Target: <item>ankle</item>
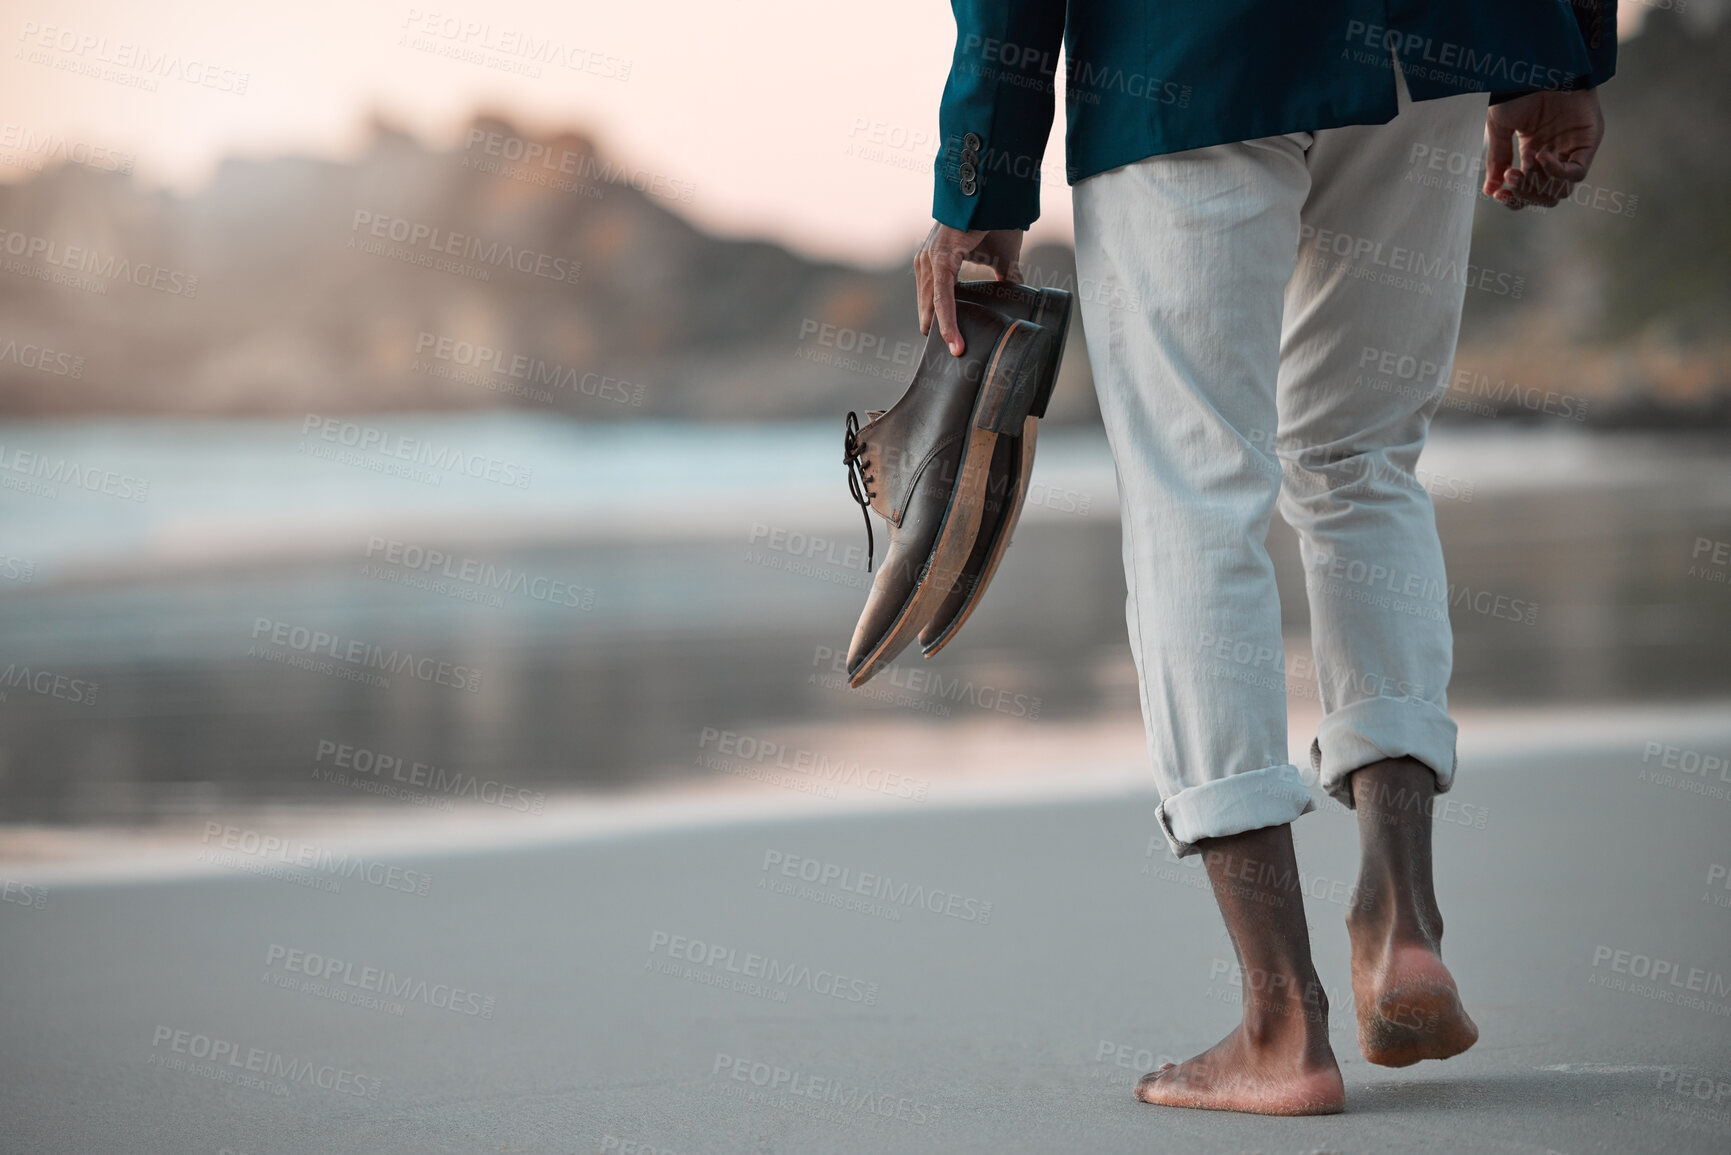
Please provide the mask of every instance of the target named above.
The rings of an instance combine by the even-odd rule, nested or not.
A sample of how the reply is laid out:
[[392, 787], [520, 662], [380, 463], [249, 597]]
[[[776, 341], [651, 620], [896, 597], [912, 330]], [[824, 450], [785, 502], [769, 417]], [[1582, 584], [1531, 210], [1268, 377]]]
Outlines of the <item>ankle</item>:
[[1405, 939], [1419, 938], [1440, 940], [1443, 922], [1431, 879], [1428, 861], [1421, 867], [1410, 862], [1395, 860], [1371, 852], [1367, 849], [1346, 918], [1349, 930], [1355, 937], [1362, 934]]
[[1293, 1045], [1304, 1045], [1315, 1038], [1327, 1036], [1329, 1003], [1321, 982], [1313, 974], [1304, 980], [1292, 975], [1293, 981], [1278, 992], [1246, 990], [1243, 1008], [1243, 1027], [1246, 1038], [1252, 1045], [1262, 1049], [1286, 1049]]
[[1439, 951], [1443, 930], [1443, 919], [1435, 905], [1415, 900], [1396, 903], [1353, 905], [1346, 917], [1347, 929], [1357, 951], [1369, 948], [1388, 950], [1402, 946], [1420, 946], [1433, 951]]

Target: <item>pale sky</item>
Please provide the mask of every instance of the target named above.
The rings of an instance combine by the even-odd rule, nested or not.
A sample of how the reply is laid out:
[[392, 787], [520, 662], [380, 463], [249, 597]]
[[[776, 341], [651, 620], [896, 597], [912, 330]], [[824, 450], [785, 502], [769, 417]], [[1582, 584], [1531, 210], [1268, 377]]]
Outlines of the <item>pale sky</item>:
[[[856, 5], [823, 0], [466, 0], [410, 4], [369, 0], [293, 0], [265, 5], [238, 0], [0, 0], [0, 181], [28, 175], [10, 156], [46, 139], [133, 155], [140, 182], [193, 190], [206, 180], [221, 156], [353, 155], [372, 109], [437, 144], [449, 146], [477, 107], [495, 108], [536, 129], [575, 128], [595, 136], [605, 154], [695, 188], [684, 210], [705, 226], [729, 235], [770, 237], [819, 256], [882, 262], [904, 256], [928, 228], [937, 109], [955, 33], [946, 0], [878, 0]], [[1062, 108], [1048, 149], [1043, 211], [1033, 236], [1069, 236], [1069, 191], [1062, 181]], [[525, 39], [556, 44], [575, 68], [544, 62], [539, 77], [511, 74], [498, 66], [518, 62]], [[443, 54], [468, 50], [479, 62]]]

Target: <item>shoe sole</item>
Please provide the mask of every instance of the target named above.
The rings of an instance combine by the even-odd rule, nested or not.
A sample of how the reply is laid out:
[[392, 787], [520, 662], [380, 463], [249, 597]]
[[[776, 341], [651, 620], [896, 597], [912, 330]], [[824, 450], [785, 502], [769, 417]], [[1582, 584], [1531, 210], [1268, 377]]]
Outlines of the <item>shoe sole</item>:
[[1012, 492], [1008, 497], [1012, 505], [999, 526], [972, 590], [941, 633], [922, 649], [924, 658], [930, 658], [940, 651], [955, 637], [979, 604], [1007, 549], [1026, 498], [1032, 467], [1038, 420], [1030, 415], [1024, 422], [1024, 428], [1021, 434], [1020, 465]]
[[1074, 299], [1067, 294], [1062, 298], [1044, 297], [1033, 321], [1056, 333], [1049, 372], [1043, 374], [1040, 390], [1023, 425], [1020, 467], [1012, 506], [1001, 523], [973, 588], [952, 619], [932, 642], [923, 646], [923, 656], [929, 659], [943, 649], [957, 634], [980, 602], [1008, 548], [1025, 502], [1034, 458], [1037, 418], [1044, 416], [1061, 364]]
[[849, 678], [850, 688], [860, 688], [913, 641], [960, 578], [982, 522], [991, 460], [998, 436], [1021, 428], [1043, 382], [1033, 377], [1027, 361], [1039, 351], [1045, 332], [1030, 323], [1017, 321], [1005, 331], [987, 364], [957, 469], [957, 477], [929, 556], [911, 592], [888, 629]]

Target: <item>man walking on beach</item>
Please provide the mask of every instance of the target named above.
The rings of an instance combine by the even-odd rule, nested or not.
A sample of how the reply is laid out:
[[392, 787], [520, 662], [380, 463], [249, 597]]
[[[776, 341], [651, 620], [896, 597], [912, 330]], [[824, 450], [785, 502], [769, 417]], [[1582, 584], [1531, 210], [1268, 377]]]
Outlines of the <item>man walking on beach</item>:
[[[1440, 957], [1442, 926], [1431, 877], [1431, 801], [1454, 781], [1456, 728], [1445, 707], [1452, 657], [1444, 567], [1430, 500], [1413, 470], [1449, 377], [1465, 291], [1506, 292], [1506, 277], [1468, 262], [1474, 193], [1436, 174], [1474, 171], [1488, 137], [1482, 190], [1508, 207], [1558, 204], [1585, 177], [1603, 131], [1595, 89], [1615, 71], [1616, 0], [1330, 0], [1308, 5], [1256, 0], [1088, 0], [953, 0], [959, 35], [941, 110], [933, 229], [917, 259], [920, 318], [961, 355], [953, 288], [964, 259], [1016, 281], [1023, 232], [1038, 214], [1040, 167], [1058, 83], [1065, 85], [1079, 283], [1089, 356], [1119, 480], [1129, 628], [1164, 832], [1179, 855], [1201, 853], [1244, 974], [1243, 1022], [1211, 1051], [1144, 1076], [1136, 1093], [1148, 1103], [1274, 1114], [1330, 1113], [1344, 1107], [1344, 1087], [1328, 1038], [1328, 1006], [1311, 960], [1290, 824], [1314, 805], [1288, 753], [1279, 600], [1264, 537], [1274, 508], [1299, 532], [1324, 718], [1310, 752], [1323, 789], [1357, 811], [1363, 852], [1358, 901], [1348, 918], [1359, 1043], [1368, 1061], [1396, 1067], [1464, 1052], [1479, 1036]], [[1411, 378], [1384, 366], [1422, 366]]]

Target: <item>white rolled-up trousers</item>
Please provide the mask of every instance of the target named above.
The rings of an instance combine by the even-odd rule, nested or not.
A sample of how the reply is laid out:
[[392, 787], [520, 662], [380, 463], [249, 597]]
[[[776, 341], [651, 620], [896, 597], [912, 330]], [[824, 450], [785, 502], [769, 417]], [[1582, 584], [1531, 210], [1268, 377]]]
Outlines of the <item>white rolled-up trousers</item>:
[[1388, 124], [1300, 132], [1153, 157], [1079, 181], [1073, 190], [1081, 312], [1120, 495], [1129, 631], [1164, 831], [1179, 855], [1195, 854], [1197, 841], [1290, 822], [1314, 807], [1305, 778], [1289, 760], [1281, 608], [1265, 536], [1275, 507], [1300, 536], [1321, 720], [1311, 751], [1313, 781], [1349, 807], [1353, 771], [1386, 758], [1411, 757], [1433, 770], [1439, 793], [1453, 785], [1457, 728], [1446, 711], [1452, 652], [1446, 573], [1429, 494], [1414, 472], [1432, 417], [1446, 391], [1468, 281], [1499, 287], [1467, 259], [1487, 96], [1478, 93], [1413, 104], [1399, 82], [1399, 114]]

